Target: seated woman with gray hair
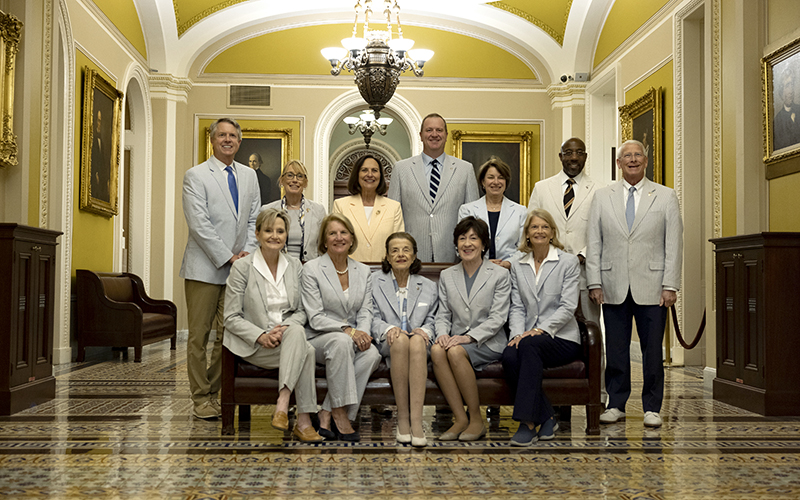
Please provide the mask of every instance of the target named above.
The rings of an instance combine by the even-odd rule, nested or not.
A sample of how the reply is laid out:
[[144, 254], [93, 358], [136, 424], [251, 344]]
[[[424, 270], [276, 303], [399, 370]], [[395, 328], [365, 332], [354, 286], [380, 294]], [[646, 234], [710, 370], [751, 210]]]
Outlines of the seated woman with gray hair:
[[266, 209], [259, 214], [256, 221], [256, 235], [260, 250], [234, 261], [227, 282], [224, 311], [225, 332], [223, 345], [246, 361], [266, 369], [279, 368], [279, 394], [271, 425], [278, 430], [289, 430], [288, 411], [291, 392], [295, 392], [298, 416], [292, 433], [302, 442], [317, 442], [323, 439], [313, 428], [309, 414], [316, 411], [315, 366], [314, 349], [306, 339], [305, 330], [306, 315], [301, 300], [299, 278], [302, 266], [299, 260], [284, 253], [290, 220], [285, 212], [275, 209]]

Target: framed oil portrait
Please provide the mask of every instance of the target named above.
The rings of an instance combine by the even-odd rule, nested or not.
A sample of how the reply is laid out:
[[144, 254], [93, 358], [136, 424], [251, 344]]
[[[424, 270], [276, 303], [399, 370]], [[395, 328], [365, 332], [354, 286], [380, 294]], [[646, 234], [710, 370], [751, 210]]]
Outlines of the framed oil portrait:
[[[765, 152], [764, 161], [767, 165], [767, 177], [772, 178], [777, 176], [800, 171], [800, 108], [800, 37], [774, 51], [762, 58], [762, 70], [764, 133], [764, 142]], [[787, 172], [786, 165], [775, 165], [795, 158]]]
[[118, 214], [118, 179], [120, 159], [120, 151], [119, 142], [121, 126], [121, 108], [123, 94], [88, 66], [84, 70], [81, 165], [80, 209], [110, 217]]
[[5, 125], [0, 128], [0, 166], [6, 167], [18, 165], [18, 148], [13, 129], [15, 60], [19, 45], [22, 27], [23, 23], [13, 16], [0, 12], [0, 56], [3, 62], [0, 72], [0, 91], [2, 95], [0, 99], [0, 116]]
[[[262, 205], [277, 200], [281, 197], [281, 190], [278, 183], [283, 167], [291, 159], [292, 143], [292, 129], [256, 129], [248, 128], [242, 130], [242, 142], [234, 160], [248, 166], [256, 171], [260, 188]], [[213, 154], [209, 130], [206, 130], [207, 158]]]
[[619, 107], [622, 141], [632, 140], [639, 140], [644, 146], [644, 152], [648, 159], [646, 174], [647, 178], [659, 184], [663, 184], [663, 153], [662, 149], [663, 133], [662, 105], [663, 87], [655, 89], [651, 86], [646, 93], [631, 103]]
[[470, 162], [474, 166], [476, 179], [481, 166], [493, 156], [502, 160], [511, 167], [512, 178], [506, 189], [506, 196], [513, 201], [521, 204], [526, 205], [532, 188], [531, 175], [531, 147], [532, 135], [531, 131], [521, 132], [473, 132], [454, 130], [452, 132], [454, 156]]

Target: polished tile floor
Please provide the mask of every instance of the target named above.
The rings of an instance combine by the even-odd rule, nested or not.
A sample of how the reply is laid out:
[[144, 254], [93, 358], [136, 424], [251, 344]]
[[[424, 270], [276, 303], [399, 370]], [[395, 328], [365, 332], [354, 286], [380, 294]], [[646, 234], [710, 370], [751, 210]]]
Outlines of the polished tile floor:
[[[270, 428], [271, 406], [253, 407], [251, 422], [237, 422], [236, 436], [220, 436], [220, 422], [199, 421], [191, 417], [183, 338], [177, 351], [169, 351], [167, 341], [145, 348], [143, 364], [104, 349], [92, 350], [84, 363], [57, 366], [57, 399], [9, 417], [0, 417], [0, 498], [194, 499], [287, 498], [475, 499], [549, 498], [679, 499], [800, 499], [800, 418], [766, 418], [713, 400], [703, 384], [702, 371], [692, 368], [668, 368], [662, 429], [644, 430], [640, 401], [630, 401], [627, 421], [603, 427], [601, 436], [586, 437], [584, 408], [574, 408], [571, 424], [563, 425], [555, 440], [523, 449], [509, 447], [508, 440], [516, 428], [507, 406], [488, 419], [489, 434], [484, 441], [469, 444], [437, 442], [431, 438], [449, 426], [448, 417], [426, 406], [424, 418], [430, 446], [421, 450], [395, 444], [392, 417], [363, 406], [360, 417], [361, 444], [332, 443], [308, 446]], [[634, 394], [640, 390], [640, 381], [634, 381]], [[641, 366], [633, 365], [637, 377]]]

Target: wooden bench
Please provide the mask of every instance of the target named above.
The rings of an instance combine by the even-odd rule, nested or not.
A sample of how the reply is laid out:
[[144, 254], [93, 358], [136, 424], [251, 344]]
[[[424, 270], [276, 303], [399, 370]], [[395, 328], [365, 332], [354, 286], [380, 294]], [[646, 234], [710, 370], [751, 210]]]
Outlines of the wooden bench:
[[[601, 333], [597, 324], [585, 321], [578, 315], [583, 350], [580, 359], [563, 366], [544, 370], [543, 387], [553, 406], [585, 406], [587, 419], [586, 434], [599, 435], [599, 417], [603, 407], [600, 399], [601, 375]], [[234, 421], [236, 406], [239, 406], [240, 420], [248, 420], [250, 416], [250, 405], [263, 405], [274, 404], [278, 396], [278, 369], [266, 370], [246, 362], [223, 347], [221, 400], [222, 408], [222, 434], [227, 435], [235, 434]], [[513, 395], [503, 375], [502, 363], [498, 361], [476, 373], [481, 405], [513, 405]], [[363, 405], [395, 405], [389, 369], [383, 361], [369, 379], [362, 401]], [[431, 363], [429, 362], [425, 405], [447, 405], [446, 400], [436, 384]], [[316, 369], [316, 386], [318, 401], [322, 401], [328, 391], [324, 367], [318, 365]], [[421, 274], [437, 282], [440, 270], [450, 266], [441, 264], [424, 264]], [[379, 265], [372, 265], [373, 269], [378, 269]]]

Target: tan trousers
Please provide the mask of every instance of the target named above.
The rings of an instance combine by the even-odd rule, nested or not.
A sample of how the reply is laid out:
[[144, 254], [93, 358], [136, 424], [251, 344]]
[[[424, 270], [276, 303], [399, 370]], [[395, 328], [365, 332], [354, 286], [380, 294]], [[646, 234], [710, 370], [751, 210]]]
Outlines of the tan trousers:
[[298, 413], [313, 413], [317, 411], [317, 401], [315, 383], [315, 349], [306, 339], [305, 331], [301, 326], [291, 325], [285, 330], [281, 344], [278, 347], [271, 349], [260, 346], [254, 354], [243, 359], [254, 365], [268, 369], [279, 368], [279, 390], [285, 387], [294, 392]]
[[[225, 285], [216, 285], [193, 280], [185, 280], [185, 293], [187, 305], [188, 323], [187, 359], [188, 375], [192, 399], [195, 405], [199, 405], [213, 398], [217, 399], [221, 384], [221, 351], [224, 328], [223, 323], [223, 316], [225, 289]], [[207, 353], [207, 345], [212, 328], [217, 331], [210, 358]]]

